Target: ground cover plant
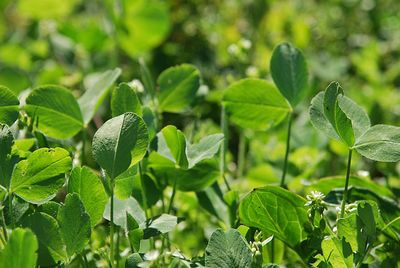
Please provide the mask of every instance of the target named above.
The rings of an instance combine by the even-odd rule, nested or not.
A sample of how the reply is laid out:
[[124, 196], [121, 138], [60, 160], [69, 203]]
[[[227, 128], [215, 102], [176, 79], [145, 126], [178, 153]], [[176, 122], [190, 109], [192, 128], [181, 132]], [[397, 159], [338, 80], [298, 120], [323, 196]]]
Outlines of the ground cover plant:
[[[343, 11], [366, 17], [374, 23], [371, 29], [361, 23], [373, 38], [362, 49], [350, 52], [352, 68], [346, 69], [338, 59], [321, 63], [316, 57], [318, 48], [308, 49], [306, 15], [293, 15], [295, 1], [240, 3], [232, 0], [217, 4], [173, 1], [67, 1], [63, 4], [50, 1], [2, 1], [0, 36], [4, 42], [0, 50], [0, 267], [277, 267], [396, 267], [400, 265], [400, 214], [399, 193], [400, 129], [396, 107], [399, 70], [388, 56], [381, 62], [373, 44], [385, 42], [385, 53], [396, 55], [396, 41], [385, 35], [387, 28], [383, 17], [391, 15], [392, 9], [379, 8], [366, 1], [334, 5], [330, 2], [303, 6], [305, 11], [325, 10], [334, 15], [322, 18], [326, 23], [335, 22]], [[237, 24], [255, 34], [229, 43], [232, 36], [241, 37], [226, 22], [239, 16], [243, 21]], [[272, 33], [283, 35], [279, 38], [263, 38], [263, 26], [267, 21]], [[343, 35], [357, 18], [349, 18], [339, 32]], [[344, 57], [343, 50], [332, 48], [330, 56]], [[364, 85], [363, 95], [352, 87]], [[215, 41], [221, 33], [226, 33], [226, 40]], [[224, 14], [225, 19], [219, 22], [214, 14]], [[332, 42], [331, 37], [323, 37], [322, 42]], [[216, 23], [218, 30], [209, 28]]]

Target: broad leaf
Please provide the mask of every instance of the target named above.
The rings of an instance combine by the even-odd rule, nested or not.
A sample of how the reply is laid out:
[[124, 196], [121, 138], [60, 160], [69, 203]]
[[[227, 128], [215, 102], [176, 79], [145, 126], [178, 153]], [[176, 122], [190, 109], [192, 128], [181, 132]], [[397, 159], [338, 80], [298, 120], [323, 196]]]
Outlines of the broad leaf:
[[127, 112], [131, 112], [135, 113], [140, 116], [142, 116], [142, 110], [140, 101], [134, 89], [135, 88], [130, 87], [127, 83], [122, 83], [113, 90], [111, 101], [111, 108], [113, 117], [123, 114]]
[[116, 69], [107, 71], [101, 74], [93, 85], [85, 91], [85, 92], [78, 100], [80, 108], [82, 112], [84, 124], [87, 125], [91, 120], [100, 106], [103, 101], [108, 94], [111, 87], [120, 75], [121, 73], [121, 69], [117, 68]]
[[78, 194], [75, 193], [66, 195], [65, 203], [58, 211], [57, 219], [59, 223], [61, 235], [65, 243], [68, 256], [71, 257], [76, 253], [80, 253], [84, 248], [90, 239], [91, 229], [90, 218], [89, 214], [85, 210], [84, 205], [80, 199]]
[[[114, 213], [113, 218], [114, 224], [120, 226], [127, 231], [127, 214], [130, 214], [138, 224], [140, 228], [144, 228], [146, 224], [146, 218], [145, 213], [138, 202], [132, 197], [124, 200], [120, 200], [114, 197]], [[109, 199], [104, 212], [103, 217], [108, 220], [110, 220], [110, 203], [111, 199]]]
[[213, 184], [216, 180], [220, 178], [220, 172], [217, 163], [211, 160], [205, 160], [199, 163], [194, 167], [190, 169], [185, 169], [177, 166], [171, 161], [153, 151], [149, 158], [149, 163], [148, 167], [150, 168], [157, 179], [162, 185], [168, 185], [172, 186], [176, 185], [176, 189], [183, 191], [199, 191], [204, 189]]
[[65, 173], [71, 169], [72, 161], [67, 150], [60, 148], [42, 148], [35, 151], [25, 160], [20, 161], [16, 166], [12, 175], [10, 188], [10, 192], [14, 193], [23, 199], [31, 203], [38, 204], [43, 203], [52, 199], [64, 183], [65, 177]]
[[202, 160], [212, 158], [218, 151], [222, 142], [223, 142], [224, 136], [223, 134], [214, 134], [205, 137], [200, 140], [199, 143], [195, 144], [190, 144], [188, 147], [187, 151], [187, 155], [189, 163], [189, 168], [195, 167], [194, 166], [198, 163], [202, 161]]
[[173, 230], [178, 223], [178, 218], [175, 216], [167, 214], [163, 214], [151, 220], [149, 225], [148, 228], [155, 229], [158, 231], [163, 234], [169, 232]]
[[10, 156], [12, 150], [12, 146], [14, 142], [14, 138], [11, 132], [11, 131], [7, 125], [0, 124], [0, 185], [4, 186], [6, 188], [10, 187], [9, 186], [10, 181], [13, 165], [13, 161], [11, 161]]
[[174, 126], [170, 125], [163, 128], [157, 135], [157, 153], [165, 157], [173, 162], [178, 166], [184, 168], [188, 168], [188, 161], [186, 153], [186, 139], [183, 133]]
[[140, 58], [139, 61], [141, 77], [141, 80], [143, 84], [145, 89], [150, 95], [153, 99], [155, 96], [155, 87], [153, 78], [149, 69], [146, 63], [143, 58]]
[[290, 105], [277, 89], [270, 83], [264, 80], [258, 79], [243, 79], [233, 84], [228, 88], [227, 88], [223, 97], [225, 108], [232, 122], [244, 128], [250, 128], [258, 130], [264, 130], [280, 123], [291, 111]]
[[140, 268], [139, 264], [143, 262], [143, 260], [140, 254], [138, 253], [134, 253], [130, 255], [126, 258], [125, 268]]
[[36, 129], [53, 138], [64, 139], [70, 138], [77, 134], [83, 127], [83, 121], [81, 112], [78, 104], [75, 98], [69, 90], [60, 86], [52, 85], [42, 86], [35, 89], [30, 93], [26, 100], [26, 104], [24, 108], [29, 117], [33, 119], [34, 125]]
[[93, 227], [99, 223], [102, 219], [103, 214], [108, 198], [102, 183], [100, 179], [92, 170], [87, 167], [77, 167], [72, 170], [71, 175], [68, 182], [68, 193], [75, 193], [79, 194], [79, 196], [84, 206], [86, 212], [89, 214], [90, 218], [91, 226]]
[[352, 126], [352, 122], [342, 110], [339, 104], [338, 99], [343, 95], [343, 91], [340, 85], [336, 82], [332, 82], [325, 91], [323, 104], [324, 106], [324, 114], [325, 116], [333, 127], [338, 135], [341, 139], [343, 141], [349, 146], [353, 145], [355, 141], [354, 132]]
[[247, 268], [251, 267], [252, 259], [252, 253], [249, 246], [246, 241], [237, 230], [233, 229], [228, 230], [226, 233], [221, 229], [217, 229], [212, 235], [206, 248], [206, 252], [205, 261], [207, 267], [234, 268]]
[[357, 150], [363, 156], [376, 161], [389, 162], [395, 162], [400, 161], [400, 127], [398, 127], [387, 125], [375, 125], [366, 131], [357, 141], [353, 148]]
[[41, 212], [36, 212], [25, 217], [22, 221], [22, 226], [30, 228], [35, 234], [39, 242], [39, 248], [38, 255], [39, 253], [38, 264], [41, 266], [49, 266], [54, 264], [60, 261], [66, 260], [66, 248], [59, 230], [59, 226], [56, 220], [49, 215]]
[[353, 257], [352, 250], [350, 244], [346, 242], [344, 238], [340, 239], [333, 237], [327, 237], [322, 241], [321, 246], [324, 258], [328, 261], [332, 267], [336, 267], [351, 268], [353, 267]]
[[94, 158], [101, 167], [106, 170], [107, 174], [113, 179], [123, 172], [132, 164], [136, 163], [142, 159], [146, 152], [148, 144], [148, 134], [146, 126], [143, 120], [135, 114], [131, 113], [125, 113], [125, 114], [118, 116], [106, 121], [102, 127], [98, 129], [94, 136], [92, 147]]
[[162, 72], [158, 78], [158, 83], [160, 90], [158, 100], [159, 98], [159, 108], [163, 111], [168, 112], [172, 112], [177, 113], [182, 112], [188, 109], [195, 98], [196, 93], [200, 85], [200, 74], [196, 67], [192, 65], [187, 64], [183, 64], [178, 66], [172, 67]]
[[242, 200], [239, 209], [240, 218], [242, 223], [250, 227], [258, 228], [268, 235], [272, 235], [281, 240], [290, 247], [295, 248], [300, 244], [300, 242], [306, 239], [306, 235], [304, 227], [308, 222], [307, 212], [305, 206], [305, 200], [299, 196], [282, 188], [273, 186], [270, 186], [254, 190]]
[[38, 242], [36, 237], [31, 230], [27, 229], [16, 228], [12, 232], [6, 245], [0, 253], [0, 268], [33, 268], [37, 267], [36, 262], [37, 262], [37, 258]]
[[308, 88], [308, 76], [306, 60], [300, 50], [287, 43], [283, 43], [274, 48], [270, 64], [272, 78], [280, 91], [291, 104], [294, 107], [304, 98]]
[[6, 124], [10, 126], [18, 119], [19, 111], [19, 102], [18, 98], [11, 90], [6, 87], [2, 86], [0, 86], [0, 123], [2, 123]]
[[135, 178], [140, 179], [138, 172], [138, 168], [137, 165], [135, 165], [130, 167], [125, 171], [115, 178], [115, 184], [114, 193], [117, 198], [122, 200], [128, 198], [132, 195], [133, 189], [135, 185]]

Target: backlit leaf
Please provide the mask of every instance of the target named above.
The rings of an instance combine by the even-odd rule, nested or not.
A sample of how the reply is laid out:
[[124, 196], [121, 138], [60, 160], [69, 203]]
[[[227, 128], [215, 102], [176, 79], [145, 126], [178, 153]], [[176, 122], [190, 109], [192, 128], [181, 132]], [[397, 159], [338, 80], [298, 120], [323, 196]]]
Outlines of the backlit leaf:
[[0, 86], [0, 123], [2, 123], [6, 124], [10, 126], [18, 119], [19, 111], [19, 101], [17, 96], [10, 90], [6, 87], [4, 86]]

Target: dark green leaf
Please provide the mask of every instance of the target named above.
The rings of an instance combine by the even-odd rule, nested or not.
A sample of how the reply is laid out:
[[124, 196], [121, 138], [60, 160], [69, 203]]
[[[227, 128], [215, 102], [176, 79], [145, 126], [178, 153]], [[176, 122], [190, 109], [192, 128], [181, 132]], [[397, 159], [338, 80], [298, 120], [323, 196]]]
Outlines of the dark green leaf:
[[94, 157], [97, 162], [102, 168], [106, 170], [107, 174], [113, 179], [123, 172], [132, 164], [136, 163], [142, 159], [146, 152], [148, 144], [148, 134], [146, 126], [143, 120], [138, 116], [132, 113], [125, 113], [125, 114], [115, 117], [105, 122], [103, 126], [95, 133], [93, 140], [92, 148]]
[[19, 101], [17, 96], [10, 90], [6, 87], [2, 86], [0, 86], [0, 123], [2, 123], [6, 124], [10, 126], [18, 119], [19, 111]]
[[13, 164], [10, 158], [10, 154], [12, 150], [12, 146], [14, 142], [14, 138], [8, 126], [6, 125], [0, 124], [0, 185], [5, 186], [3, 187], [8, 188], [9, 186], [12, 170]]
[[230, 87], [226, 89], [223, 99], [225, 108], [231, 119], [234, 123], [242, 127], [260, 130], [264, 130], [280, 123], [291, 111], [290, 105], [277, 89], [270, 83], [264, 80], [258, 79], [243, 79], [231, 85]]
[[84, 206], [77, 193], [67, 194], [65, 201], [65, 204], [60, 208], [58, 212], [57, 219], [59, 223], [61, 235], [65, 243], [68, 256], [71, 257], [76, 253], [80, 253], [84, 248], [89, 241], [91, 232], [90, 216], [85, 210]]
[[75, 98], [69, 90], [60, 86], [52, 85], [42, 86], [35, 89], [30, 93], [26, 100], [26, 104], [23, 108], [29, 116], [34, 122], [34, 128], [51, 137], [62, 139], [70, 138], [77, 134], [83, 127], [83, 121], [81, 111]]
[[291, 104], [294, 107], [304, 98], [308, 88], [308, 76], [306, 60], [300, 50], [287, 43], [283, 43], [275, 47], [272, 55], [270, 65], [272, 78], [280, 91]]
[[225, 234], [222, 229], [218, 229], [212, 234], [206, 249], [206, 255], [205, 259], [207, 267], [224, 268], [247, 268], [251, 267], [252, 259], [252, 253], [249, 246], [245, 240], [237, 230], [233, 229], [228, 230]]

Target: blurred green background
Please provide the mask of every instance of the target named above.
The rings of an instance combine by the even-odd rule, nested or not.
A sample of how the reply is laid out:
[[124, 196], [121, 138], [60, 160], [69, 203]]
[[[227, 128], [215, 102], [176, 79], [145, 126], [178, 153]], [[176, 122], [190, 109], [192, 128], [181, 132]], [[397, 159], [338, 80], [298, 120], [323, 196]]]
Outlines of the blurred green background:
[[[73, 90], [77, 97], [82, 94], [93, 76], [105, 70], [117, 67], [122, 69], [121, 81], [130, 81], [140, 78], [139, 58], [145, 61], [154, 77], [168, 67], [182, 63], [191, 63], [197, 66], [202, 73], [203, 85], [200, 91], [204, 97], [188, 115], [164, 115], [164, 125], [171, 123], [188, 132], [193, 128], [193, 118], [201, 118], [201, 123], [194, 139], [219, 131], [219, 105], [222, 92], [230, 83], [245, 77], [258, 77], [270, 80], [269, 63], [273, 48], [281, 42], [288, 41], [302, 50], [307, 60], [311, 79], [308, 99], [299, 106], [293, 128], [293, 151], [290, 157], [289, 176], [289, 189], [300, 192], [308, 181], [329, 175], [344, 174], [346, 150], [339, 142], [329, 141], [311, 127], [308, 116], [308, 106], [312, 96], [323, 89], [333, 80], [339, 81], [348, 95], [368, 111], [373, 124], [380, 123], [400, 125], [400, 1], [396, 0], [277, 0], [114, 0], [70, 0], [66, 1], [48, 0], [0, 0], [0, 83], [7, 86], [18, 94], [29, 88], [44, 84], [61, 84]], [[237, 176], [237, 155], [240, 131], [234, 126], [230, 126], [230, 143], [229, 168], [234, 187], [242, 193], [254, 187], [279, 181], [285, 146], [285, 123], [269, 132], [244, 131], [246, 161], [243, 173]], [[218, 224], [216, 219], [210, 221], [206, 215], [199, 215], [190, 208], [197, 207], [195, 195], [182, 193], [177, 196], [182, 216], [187, 216], [186, 225], [181, 225], [180, 235], [185, 242], [183, 250], [193, 256], [203, 249], [206, 241], [198, 237], [208, 237], [206, 225]], [[361, 175], [394, 187], [400, 187], [398, 179], [400, 165], [369, 162], [355, 156], [353, 168]], [[105, 117], [109, 116], [109, 112], [103, 111]]]

